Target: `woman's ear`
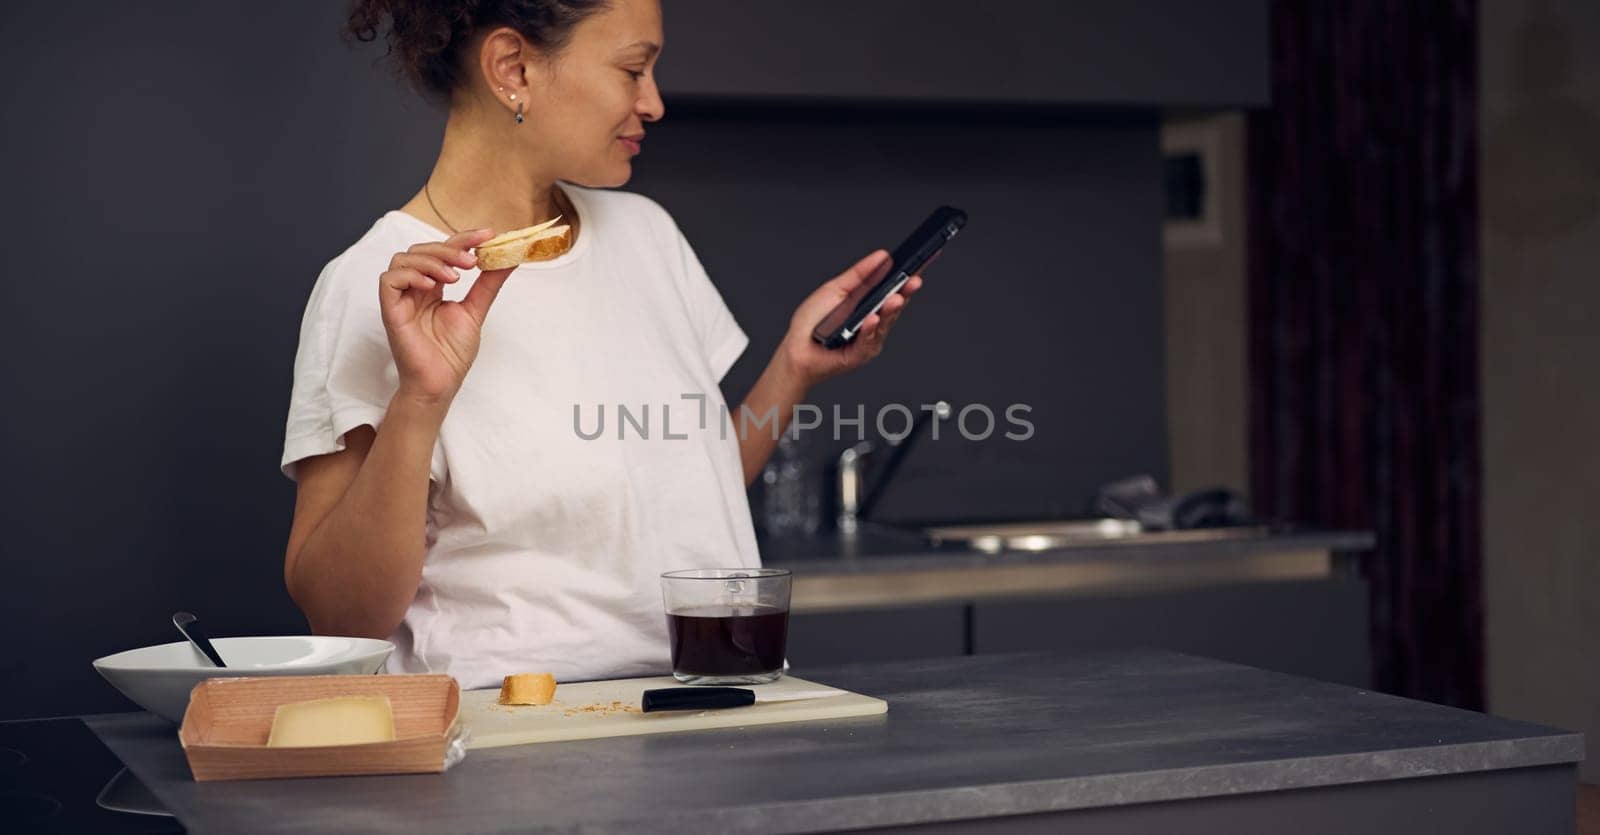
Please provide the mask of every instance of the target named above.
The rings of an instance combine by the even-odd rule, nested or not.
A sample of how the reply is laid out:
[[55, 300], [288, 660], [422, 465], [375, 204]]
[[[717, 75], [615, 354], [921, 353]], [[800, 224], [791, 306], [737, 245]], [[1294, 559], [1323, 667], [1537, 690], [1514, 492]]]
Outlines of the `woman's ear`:
[[489, 88], [491, 95], [514, 112], [519, 102], [527, 102], [531, 85], [529, 66], [536, 57], [535, 51], [518, 32], [508, 27], [500, 27], [487, 34], [479, 51], [479, 70]]

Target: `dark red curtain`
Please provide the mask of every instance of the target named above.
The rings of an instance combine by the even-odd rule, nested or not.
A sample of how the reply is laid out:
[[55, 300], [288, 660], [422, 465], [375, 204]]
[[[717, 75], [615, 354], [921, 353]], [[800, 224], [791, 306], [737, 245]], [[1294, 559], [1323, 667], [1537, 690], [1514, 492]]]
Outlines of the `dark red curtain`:
[[1470, 708], [1483, 705], [1483, 656], [1479, 502], [1477, 95], [1476, 4], [1473, 0], [1296, 2], [1273, 0], [1271, 29], [1273, 106], [1250, 118], [1250, 336], [1252, 495], [1259, 511], [1278, 520], [1375, 530], [1378, 544], [1363, 565], [1373, 593], [1373, 645], [1377, 686], [1390, 692]]

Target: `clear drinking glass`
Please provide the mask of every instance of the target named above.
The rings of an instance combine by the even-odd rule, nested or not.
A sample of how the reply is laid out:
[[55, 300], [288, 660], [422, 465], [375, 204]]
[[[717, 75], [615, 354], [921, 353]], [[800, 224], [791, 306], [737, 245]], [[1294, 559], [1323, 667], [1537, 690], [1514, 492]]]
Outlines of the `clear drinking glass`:
[[734, 569], [689, 569], [662, 574], [662, 589], [670, 641], [673, 676], [685, 684], [727, 685], [768, 683], [780, 678], [784, 669], [792, 574], [785, 569], [742, 568]]

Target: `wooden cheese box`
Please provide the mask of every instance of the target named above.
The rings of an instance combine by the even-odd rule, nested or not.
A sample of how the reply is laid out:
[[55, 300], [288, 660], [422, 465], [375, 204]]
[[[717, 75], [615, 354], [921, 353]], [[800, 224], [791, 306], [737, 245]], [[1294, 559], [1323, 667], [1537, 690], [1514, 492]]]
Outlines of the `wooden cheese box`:
[[[300, 777], [442, 772], [453, 744], [459, 749], [460, 686], [451, 675], [427, 674], [216, 678], [204, 680], [193, 689], [178, 735], [196, 781], [240, 780]], [[266, 743], [278, 705], [341, 696], [389, 696], [396, 732], [395, 741], [346, 745], [268, 748]]]

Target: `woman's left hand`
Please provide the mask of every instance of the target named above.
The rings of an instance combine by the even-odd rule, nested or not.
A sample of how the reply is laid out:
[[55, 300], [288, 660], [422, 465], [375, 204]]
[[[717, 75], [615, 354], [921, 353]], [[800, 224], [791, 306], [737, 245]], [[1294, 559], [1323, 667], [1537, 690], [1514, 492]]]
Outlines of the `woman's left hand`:
[[878, 250], [863, 258], [842, 273], [826, 282], [803, 301], [796, 310], [779, 350], [787, 365], [807, 387], [862, 365], [881, 353], [890, 330], [902, 314], [909, 299], [922, 285], [921, 275], [913, 276], [872, 315], [868, 317], [853, 340], [840, 348], [826, 348], [812, 338], [812, 331], [820, 321], [862, 283], [870, 279], [889, 257], [886, 250]]

